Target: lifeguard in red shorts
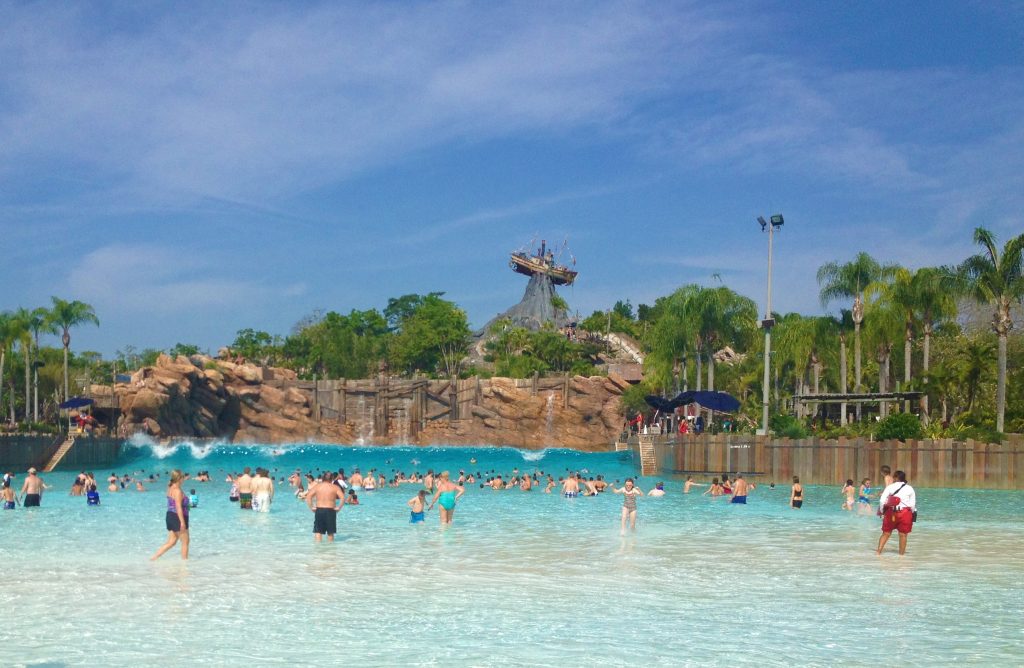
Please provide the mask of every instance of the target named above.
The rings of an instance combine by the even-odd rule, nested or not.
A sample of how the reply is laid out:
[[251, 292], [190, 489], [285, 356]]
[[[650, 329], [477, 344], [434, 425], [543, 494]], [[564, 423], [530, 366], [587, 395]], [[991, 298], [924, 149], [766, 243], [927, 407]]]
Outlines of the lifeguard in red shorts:
[[877, 554], [881, 554], [886, 543], [895, 529], [899, 535], [899, 555], [905, 555], [908, 534], [912, 531], [913, 522], [916, 511], [916, 494], [913, 488], [907, 482], [906, 474], [902, 471], [896, 471], [894, 481], [883, 490], [879, 500], [879, 513], [883, 519], [882, 530], [877, 549]]

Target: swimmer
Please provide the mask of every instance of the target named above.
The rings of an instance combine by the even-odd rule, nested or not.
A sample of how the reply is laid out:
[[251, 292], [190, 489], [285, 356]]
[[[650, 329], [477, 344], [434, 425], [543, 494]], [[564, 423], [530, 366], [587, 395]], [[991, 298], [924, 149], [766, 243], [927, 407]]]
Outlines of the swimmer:
[[722, 488], [717, 477], [715, 477], [710, 485], [708, 490], [704, 492], [702, 496], [710, 494], [713, 497], [717, 497], [723, 494]]
[[306, 500], [308, 506], [315, 516], [313, 529], [314, 537], [317, 543], [321, 542], [323, 535], [328, 535], [328, 542], [333, 542], [336, 531], [337, 514], [345, 504], [345, 495], [343, 490], [332, 482], [332, 474], [328, 472], [322, 475], [321, 481], [310, 487]]
[[855, 488], [852, 479], [847, 479], [845, 484], [841, 491], [841, 493], [845, 498], [843, 505], [841, 506], [842, 510], [849, 511], [853, 510], [855, 495]]
[[544, 493], [550, 494], [553, 488], [555, 487], [556, 483], [552, 476], [548, 474], [547, 479], [547, 483], [545, 488]]
[[427, 491], [423, 488], [417, 492], [417, 495], [408, 501], [407, 504], [410, 508], [410, 523], [415, 524], [425, 522], [425, 514], [424, 510]]
[[189, 508], [197, 508], [199, 504], [199, 499], [195, 489], [194, 488], [190, 490], [188, 498], [188, 502]]
[[180, 539], [181, 545], [181, 555], [183, 560], [187, 560], [189, 547], [189, 526], [188, 505], [180, 486], [186, 476], [179, 470], [175, 469], [171, 474], [167, 494], [167, 509], [165, 515], [165, 522], [168, 533], [168, 538], [166, 543], [158, 549], [150, 560], [156, 560], [174, 546]]
[[11, 484], [11, 479], [6, 477], [4, 478], [2, 490], [3, 509], [8, 510], [16, 509], [17, 501], [16, 496]]
[[737, 474], [734, 485], [731, 503], [736, 504], [746, 504], [748, 485], [747, 483], [741, 474]]
[[360, 505], [358, 497], [354, 489], [350, 489], [348, 492], [348, 497], [346, 503], [349, 505]]
[[864, 478], [862, 481], [858, 491], [857, 508], [858, 514], [869, 515], [871, 514], [871, 499], [872, 491], [870, 478]]
[[251, 471], [251, 467], [245, 467], [241, 476], [237, 477], [236, 482], [238, 488], [239, 502], [239, 508], [243, 510], [252, 510], [253, 488], [253, 477], [250, 475]]
[[263, 513], [269, 513], [274, 494], [274, 482], [269, 476], [269, 470], [258, 468], [256, 471], [256, 475], [252, 480], [252, 487], [253, 495], [252, 510]]
[[614, 494], [624, 494], [624, 499], [621, 516], [621, 534], [625, 535], [627, 520], [630, 524], [630, 528], [635, 531], [636, 527], [637, 510], [636, 497], [645, 495], [639, 488], [635, 487], [634, 482], [632, 478], [627, 478], [622, 488], [611, 487]]
[[135, 483], [136, 491], [141, 492], [145, 492], [147, 488], [145, 488], [140, 480], [136, 480]]
[[576, 498], [579, 494], [579, 482], [576, 475], [569, 475], [562, 482], [562, 492], [564, 497], [569, 498]]
[[798, 476], [793, 476], [793, 484], [791, 488], [790, 507], [794, 509], [798, 509], [802, 507], [803, 499], [803, 489]]
[[429, 508], [432, 509], [435, 504], [439, 504], [440, 521], [442, 525], [451, 525], [455, 507], [457, 501], [465, 492], [464, 488], [451, 482], [448, 470], [439, 475], [437, 490]]
[[683, 490], [684, 494], [689, 494], [692, 487], [697, 486], [706, 486], [700, 483], [695, 483], [692, 478], [692, 476], [688, 476], [684, 484], [684, 488]]
[[86, 496], [87, 498], [87, 506], [100, 506], [100, 497], [95, 484], [89, 486]]
[[22, 506], [26, 508], [40, 506], [42, 493], [47, 487], [42, 478], [37, 476], [36, 469], [33, 467], [28, 469], [28, 475], [23, 484], [21, 492], [21, 500]]
[[664, 484], [663, 482], [657, 482], [655, 488], [648, 493], [647, 496], [652, 497], [660, 497], [665, 495]]

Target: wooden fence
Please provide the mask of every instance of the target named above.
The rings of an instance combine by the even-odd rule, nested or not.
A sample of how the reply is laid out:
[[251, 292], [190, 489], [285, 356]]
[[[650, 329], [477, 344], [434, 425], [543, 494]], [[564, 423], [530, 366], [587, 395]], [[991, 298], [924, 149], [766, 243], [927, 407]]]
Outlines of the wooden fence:
[[[427, 424], [436, 420], [453, 421], [474, 419], [474, 408], [481, 405], [484, 391], [492, 381], [478, 377], [446, 380], [414, 379], [397, 379], [382, 377], [375, 379], [347, 379], [308, 381], [266, 380], [265, 384], [283, 389], [295, 388], [312, 394], [314, 419], [333, 420], [354, 425], [358, 436], [368, 443], [375, 439], [414, 438]], [[569, 376], [545, 377], [536, 376], [526, 379], [501, 379], [505, 383], [513, 383], [518, 389], [527, 389], [533, 396], [554, 394], [563, 407], [567, 407], [573, 391]]]
[[[794, 475], [806, 484], [840, 484], [851, 478], [858, 484], [862, 478], [870, 477], [875, 485], [879, 485], [881, 465], [888, 465], [893, 470], [904, 470], [912, 484], [923, 486], [1004, 489], [1024, 489], [1024, 435], [1013, 435], [999, 445], [972, 441], [958, 442], [951, 439], [898, 441], [873, 441], [843, 438], [831, 440], [813, 438], [797, 440], [720, 434], [673, 438], [665, 437], [655, 438], [655, 452], [661, 474], [691, 474], [700, 478], [740, 472], [759, 482], [789, 483]], [[632, 449], [637, 453], [637, 445], [631, 443]]]

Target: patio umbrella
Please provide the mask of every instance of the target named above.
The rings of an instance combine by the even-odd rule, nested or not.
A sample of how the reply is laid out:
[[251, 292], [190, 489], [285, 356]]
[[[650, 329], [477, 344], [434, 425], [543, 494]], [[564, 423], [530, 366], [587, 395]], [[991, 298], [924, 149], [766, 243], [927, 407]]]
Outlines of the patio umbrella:
[[58, 405], [60, 409], [75, 409], [84, 407], [94, 403], [93, 399], [85, 397], [72, 397]]
[[678, 407], [692, 403], [696, 403], [704, 408], [719, 412], [734, 412], [741, 406], [738, 400], [727, 393], [718, 391], [689, 391], [681, 393], [672, 399], [671, 403]]

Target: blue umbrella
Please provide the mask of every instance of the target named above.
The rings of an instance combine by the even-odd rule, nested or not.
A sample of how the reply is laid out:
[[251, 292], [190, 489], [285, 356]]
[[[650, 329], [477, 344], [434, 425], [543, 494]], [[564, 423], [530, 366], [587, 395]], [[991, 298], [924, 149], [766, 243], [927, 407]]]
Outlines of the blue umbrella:
[[59, 405], [59, 409], [75, 409], [90, 405], [94, 403], [94, 399], [83, 397], [71, 397]]
[[704, 408], [719, 412], [733, 412], [739, 409], [740, 403], [738, 400], [727, 393], [718, 391], [689, 391], [681, 393], [671, 400], [672, 404], [679, 406], [696, 403]]

